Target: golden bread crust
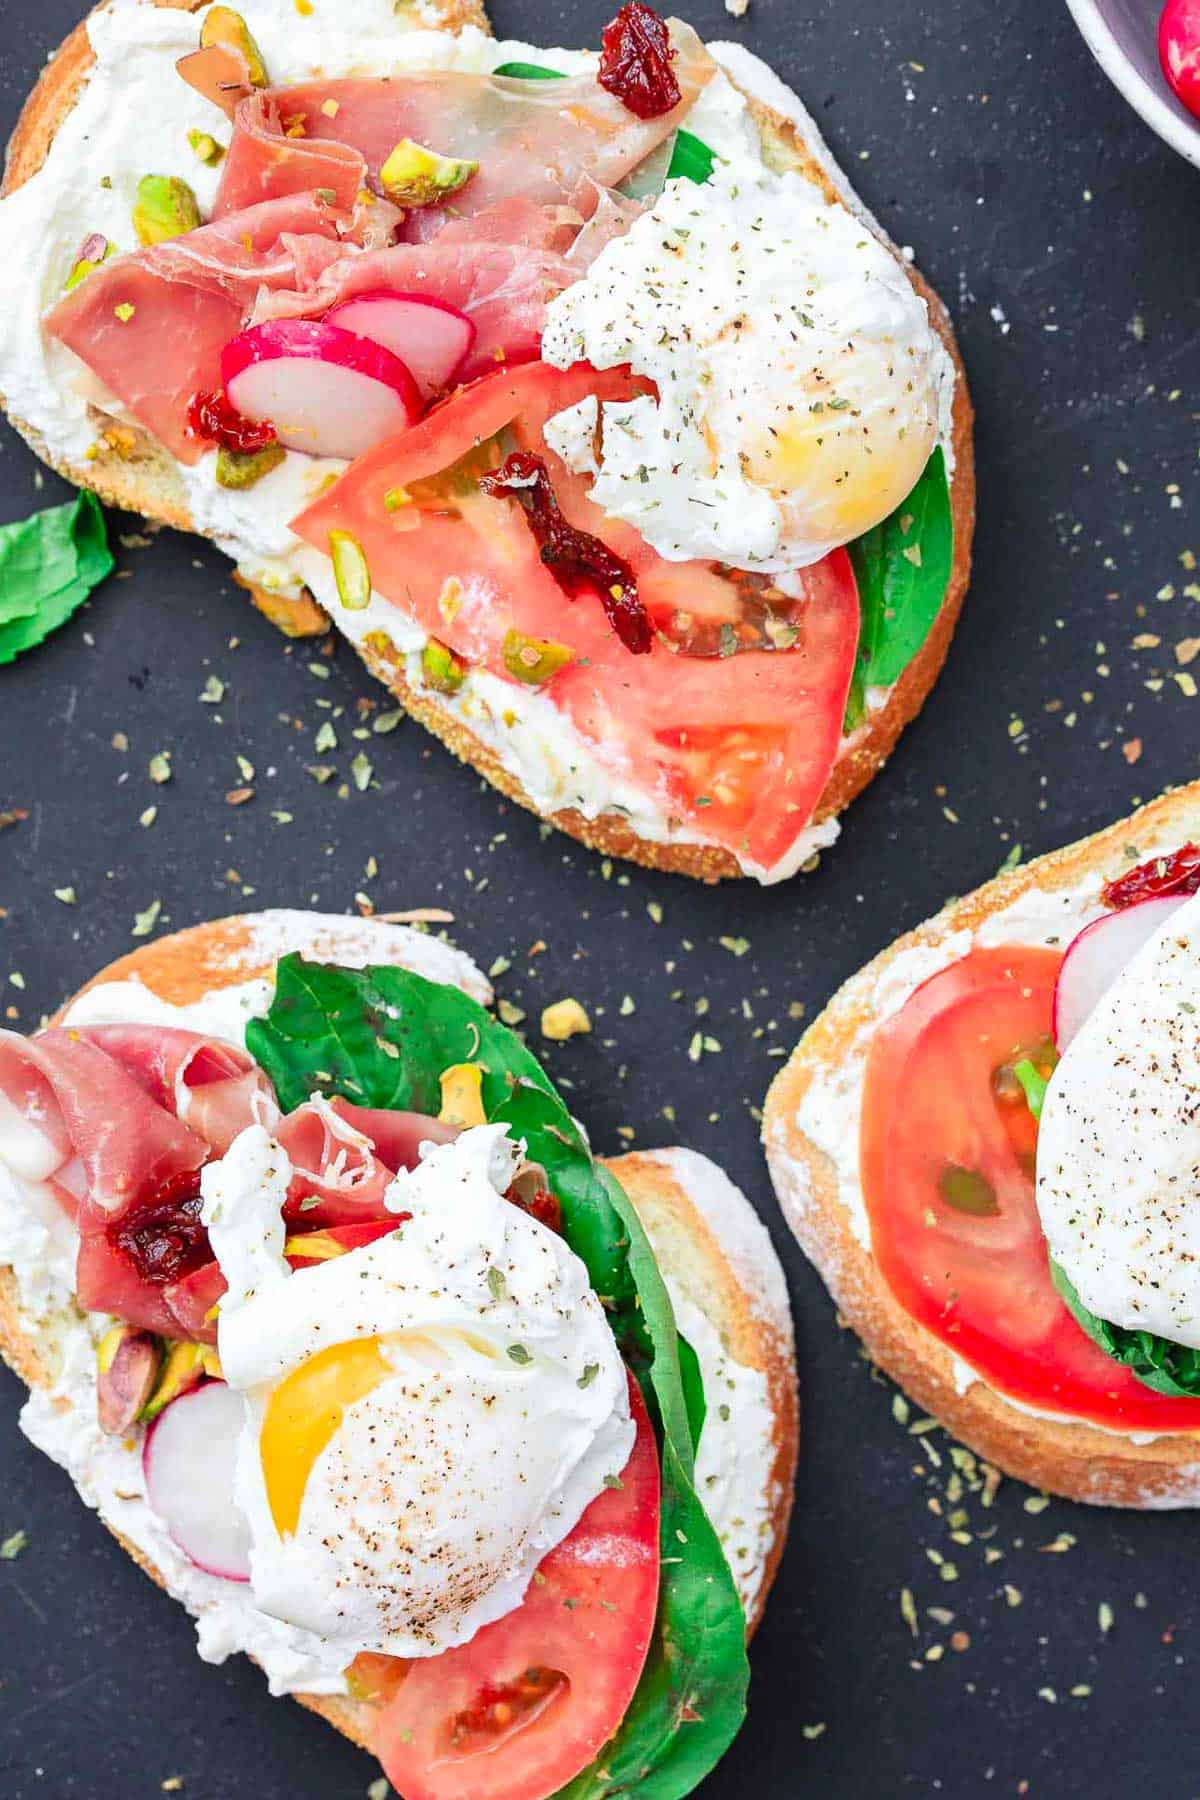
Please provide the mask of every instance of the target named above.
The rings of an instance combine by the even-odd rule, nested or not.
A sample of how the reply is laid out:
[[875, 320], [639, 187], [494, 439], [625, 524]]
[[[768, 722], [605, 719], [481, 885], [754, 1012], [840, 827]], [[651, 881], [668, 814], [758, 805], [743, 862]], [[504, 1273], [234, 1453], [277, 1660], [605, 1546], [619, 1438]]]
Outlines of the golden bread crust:
[[1145, 1443], [1097, 1427], [1032, 1416], [977, 1379], [960, 1392], [951, 1351], [906, 1312], [884, 1281], [868, 1249], [856, 1237], [839, 1194], [836, 1164], [799, 1128], [798, 1113], [810, 1086], [860, 1055], [874, 1023], [873, 999], [879, 979], [899, 955], [918, 946], [936, 947], [956, 931], [971, 931], [1027, 893], [1070, 889], [1091, 873], [1113, 874], [1130, 865], [1125, 848], [1135, 843], [1143, 855], [1200, 834], [1200, 782], [1168, 794], [1109, 828], [987, 883], [897, 941], [845, 984], [806, 1033], [769, 1090], [762, 1135], [779, 1201], [800, 1244], [825, 1280], [842, 1316], [858, 1332], [874, 1361], [956, 1436], [1002, 1470], [1037, 1487], [1091, 1503], [1145, 1508], [1200, 1502], [1200, 1446], [1192, 1434], [1173, 1434]]

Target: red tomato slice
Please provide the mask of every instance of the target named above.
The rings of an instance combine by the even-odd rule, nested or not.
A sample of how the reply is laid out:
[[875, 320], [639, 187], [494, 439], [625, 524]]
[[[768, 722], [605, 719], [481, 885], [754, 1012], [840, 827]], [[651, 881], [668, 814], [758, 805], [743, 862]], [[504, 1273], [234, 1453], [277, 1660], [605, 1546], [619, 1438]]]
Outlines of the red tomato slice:
[[568, 470], [546, 445], [541, 430], [549, 417], [592, 393], [604, 399], [629, 397], [639, 386], [626, 371], [595, 372], [582, 363], [566, 373], [533, 363], [486, 377], [444, 402], [412, 429], [362, 458], [292, 526], [302, 538], [327, 552], [331, 529], [349, 532], [364, 549], [374, 586], [461, 657], [511, 682], [502, 647], [509, 630], [566, 645], [575, 657], [544, 688], [613, 773], [628, 779], [666, 813], [765, 868], [779, 863], [808, 823], [835, 761], [858, 636], [858, 594], [849, 557], [839, 550], [807, 571], [799, 639], [790, 649], [701, 658], [676, 655], [657, 639], [649, 654], [630, 655], [611, 629], [598, 600], [568, 598], [543, 563], [523, 512], [513, 500], [480, 494], [478, 477], [498, 458], [488, 441], [503, 432], [504, 447], [529, 449], [545, 458], [561, 509], [571, 524], [595, 534], [635, 568], [641, 600], [657, 622], [683, 612], [711, 627], [739, 617], [743, 599], [737, 581], [711, 564], [667, 562], [632, 528], [603, 514], [590, 500], [588, 482]]
[[602, 1491], [567, 1538], [543, 1560], [521, 1606], [456, 1650], [414, 1662], [380, 1719], [376, 1747], [387, 1776], [405, 1800], [546, 1800], [592, 1762], [619, 1725], [636, 1689], [651, 1641], [658, 1599], [660, 1479], [656, 1444], [640, 1391], [630, 1378], [630, 1398], [638, 1434], [619, 1487]]
[[[868, 1059], [860, 1139], [862, 1190], [870, 1219], [873, 1254], [888, 1285], [907, 1312], [1001, 1392], [1033, 1406], [1123, 1430], [1195, 1430], [1200, 1423], [1200, 1401], [1168, 1398], [1142, 1384], [1087, 1337], [1053, 1288], [1034, 1193], [1036, 1127], [1022, 1099], [997, 1093], [996, 1072], [1047, 1038], [1060, 954], [1047, 950], [1009, 947], [976, 951], [926, 981], [877, 1033]], [[959, 1205], [947, 1198], [946, 1171], [967, 1172], [950, 1183]]]

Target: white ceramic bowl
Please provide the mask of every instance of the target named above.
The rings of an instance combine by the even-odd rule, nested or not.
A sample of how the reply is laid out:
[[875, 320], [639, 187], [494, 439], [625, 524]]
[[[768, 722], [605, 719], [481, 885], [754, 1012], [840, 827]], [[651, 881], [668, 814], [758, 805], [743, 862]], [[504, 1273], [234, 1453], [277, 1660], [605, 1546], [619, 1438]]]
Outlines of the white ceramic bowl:
[[1160, 67], [1157, 48], [1157, 32], [1162, 0], [1066, 0], [1082, 35], [1102, 68], [1139, 115], [1165, 141], [1196, 166], [1200, 166], [1200, 124], [1174, 96]]

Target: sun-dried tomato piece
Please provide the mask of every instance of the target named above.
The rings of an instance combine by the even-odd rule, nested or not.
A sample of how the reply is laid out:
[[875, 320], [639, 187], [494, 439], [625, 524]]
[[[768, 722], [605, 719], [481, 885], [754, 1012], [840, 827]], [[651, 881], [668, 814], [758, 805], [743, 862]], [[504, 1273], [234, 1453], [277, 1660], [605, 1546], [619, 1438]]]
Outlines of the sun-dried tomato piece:
[[192, 434], [234, 452], [253, 455], [276, 442], [276, 429], [268, 422], [256, 423], [245, 418], [234, 408], [222, 391], [199, 392], [192, 398], [188, 411], [188, 426]]
[[1200, 892], [1200, 846], [1189, 842], [1170, 855], [1151, 858], [1105, 884], [1101, 896], [1104, 903], [1114, 909], [1121, 909], [1148, 899], [1174, 895], [1186, 895]]
[[571, 525], [561, 513], [544, 459], [532, 452], [518, 451], [509, 455], [500, 468], [481, 477], [479, 486], [485, 494], [517, 500], [524, 511], [539, 548], [541, 559], [571, 601], [584, 592], [598, 593], [611, 626], [626, 649], [635, 654], [649, 653], [654, 639], [650, 618], [638, 594], [636, 577], [631, 567], [596, 537]]
[[629, 0], [604, 30], [598, 80], [601, 86], [620, 100], [637, 118], [648, 119], [660, 117], [681, 103], [681, 89], [670, 63], [675, 55], [664, 20], [641, 0]]
[[201, 1220], [202, 1201], [197, 1173], [191, 1171], [164, 1185], [151, 1202], [109, 1229], [110, 1244], [128, 1259], [140, 1280], [153, 1286], [163, 1286], [185, 1277], [211, 1258], [207, 1231]]

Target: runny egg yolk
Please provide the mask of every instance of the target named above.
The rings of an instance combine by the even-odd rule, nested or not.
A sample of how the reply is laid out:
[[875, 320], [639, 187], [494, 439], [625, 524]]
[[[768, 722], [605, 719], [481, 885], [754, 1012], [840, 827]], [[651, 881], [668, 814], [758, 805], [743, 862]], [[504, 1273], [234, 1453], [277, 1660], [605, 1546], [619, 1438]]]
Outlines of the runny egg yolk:
[[304, 1494], [312, 1467], [340, 1427], [348, 1409], [375, 1389], [395, 1369], [384, 1357], [379, 1338], [366, 1338], [333, 1345], [308, 1359], [285, 1377], [274, 1390], [268, 1402], [260, 1434], [260, 1454], [271, 1515], [280, 1537], [296, 1533]]
[[397, 1363], [384, 1354], [385, 1343], [409, 1362], [437, 1370], [449, 1361], [467, 1359], [479, 1371], [487, 1366], [503, 1368], [509, 1377], [522, 1373], [493, 1341], [479, 1333], [459, 1328], [395, 1333], [334, 1344], [301, 1363], [274, 1388], [266, 1408], [258, 1443], [271, 1517], [280, 1536], [293, 1535], [297, 1529], [306, 1488], [315, 1463], [341, 1427], [347, 1412], [397, 1372]]
[[872, 379], [864, 382], [861, 371], [846, 358], [836, 384], [795, 375], [786, 408], [764, 408], [766, 427], [746, 434], [742, 466], [746, 478], [771, 492], [782, 509], [785, 534], [817, 541], [848, 542], [866, 532], [901, 504], [917, 483], [936, 439], [936, 409], [931, 396], [909, 390], [910, 406], [881, 402], [880, 395], [888, 393], [894, 369], [871, 368]]

